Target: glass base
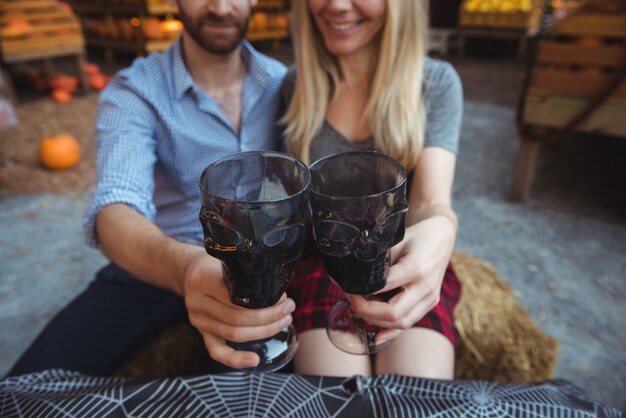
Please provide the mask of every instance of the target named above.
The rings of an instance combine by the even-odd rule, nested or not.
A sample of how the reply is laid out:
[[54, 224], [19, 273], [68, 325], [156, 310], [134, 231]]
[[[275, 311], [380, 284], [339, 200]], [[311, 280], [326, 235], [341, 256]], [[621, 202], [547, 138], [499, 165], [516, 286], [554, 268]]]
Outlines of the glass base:
[[255, 352], [260, 358], [260, 362], [256, 367], [239, 369], [248, 372], [273, 372], [278, 370], [287, 365], [293, 357], [298, 347], [298, 341], [294, 327], [291, 325], [272, 337], [265, 339], [245, 342], [241, 343], [227, 342], [228, 345], [236, 350]]
[[343, 300], [335, 305], [329, 314], [327, 325], [327, 333], [330, 340], [335, 346], [341, 350], [350, 354], [361, 355], [369, 355], [374, 354], [384, 349], [392, 342], [391, 340], [380, 343], [377, 343], [375, 338], [379, 330], [379, 328], [369, 324], [352, 311], [350, 304], [347, 300]]

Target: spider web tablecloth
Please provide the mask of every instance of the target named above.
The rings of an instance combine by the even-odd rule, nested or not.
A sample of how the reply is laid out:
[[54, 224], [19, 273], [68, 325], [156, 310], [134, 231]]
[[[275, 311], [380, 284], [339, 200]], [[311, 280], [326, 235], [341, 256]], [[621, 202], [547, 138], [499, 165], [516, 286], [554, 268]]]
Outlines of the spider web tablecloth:
[[585, 392], [565, 381], [556, 380], [530, 385], [522, 385], [475, 381], [443, 381], [388, 375], [371, 378], [356, 377], [348, 380], [337, 378], [303, 376], [287, 374], [253, 374], [237, 373], [145, 381], [91, 377], [61, 370], [48, 371], [0, 380], [0, 417], [168, 417], [281, 417], [443, 417], [582, 417], [625, 417], [621, 412], [591, 399]]

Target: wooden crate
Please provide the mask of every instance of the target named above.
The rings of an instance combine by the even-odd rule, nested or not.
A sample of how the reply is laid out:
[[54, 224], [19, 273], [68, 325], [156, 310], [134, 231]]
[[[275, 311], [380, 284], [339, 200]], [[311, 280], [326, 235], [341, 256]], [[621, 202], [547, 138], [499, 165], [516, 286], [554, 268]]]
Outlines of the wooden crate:
[[483, 28], [504, 29], [525, 30], [539, 27], [542, 7], [542, 0], [531, 0], [531, 8], [527, 11], [514, 10], [508, 11], [494, 11], [468, 10], [468, 5], [477, 0], [464, 0], [460, 7], [459, 20], [459, 26], [469, 28]]
[[176, 5], [165, 0], [125, 0], [124, 2], [107, 0], [75, 0], [75, 7], [80, 14], [89, 13], [98, 13], [102, 14], [111, 13], [118, 15], [123, 14], [138, 14], [138, 13], [158, 16], [170, 14], [174, 15], [178, 13], [178, 9]]
[[[279, 45], [279, 41], [289, 37], [289, 15], [286, 9], [286, 5], [285, 0], [260, 0], [253, 9], [246, 37], [250, 42], [267, 41], [273, 41], [276, 49]], [[264, 18], [260, 22], [256, 19], [258, 15], [263, 15]]]
[[[524, 112], [524, 120], [526, 124], [552, 128], [561, 128], [565, 126], [588, 105], [589, 100], [581, 97], [550, 95], [545, 95], [538, 92], [530, 92], [526, 97]], [[576, 129], [580, 131], [599, 133], [615, 136], [626, 136], [626, 99], [611, 99], [602, 104], [595, 112]]]
[[567, 18], [557, 24], [553, 33], [555, 35], [582, 36], [594, 36], [612, 38], [626, 38], [626, 13], [582, 13], [576, 14], [570, 18]]
[[[528, 78], [526, 96], [535, 104], [537, 97], [542, 97], [544, 102], [554, 97], [564, 101], [570, 98], [579, 104], [587, 103], [605, 93], [613, 85], [613, 89], [604, 99], [608, 102], [626, 100], [626, 79], [616, 84], [626, 67], [626, 3], [622, 0], [591, 0], [581, 3], [578, 9], [556, 22], [553, 28], [540, 39]], [[542, 121], [550, 121], [549, 126], [556, 126], [553, 120], [562, 120], [564, 113], [556, 107], [543, 108], [543, 112], [555, 112], [559, 114], [553, 119], [549, 114], [540, 120], [529, 106], [523, 106], [521, 123], [542, 125]], [[572, 110], [578, 106], [568, 106]]]
[[537, 51], [536, 62], [538, 66], [550, 65], [561, 66], [574, 66], [618, 68], [622, 66], [626, 63], [625, 49], [623, 45], [619, 44], [605, 44], [600, 39], [589, 45], [589, 38], [582, 41], [575, 39], [569, 39], [564, 41], [549, 38], [540, 41]]
[[[174, 38], [165, 34], [162, 39], [147, 39], [142, 32], [141, 26], [149, 19], [157, 18], [162, 20], [166, 15], [174, 15], [178, 14], [178, 8], [166, 0], [75, 0], [75, 9], [82, 19], [88, 46], [104, 47], [106, 60], [113, 60], [113, 51], [125, 51], [134, 52], [138, 55], [143, 55], [164, 50], [170, 45]], [[288, 28], [275, 28], [271, 24], [259, 30], [252, 30], [248, 32], [247, 37], [250, 41], [263, 41], [267, 40], [278, 41], [289, 36]], [[255, 12], [261, 11], [271, 17], [275, 14], [286, 13], [287, 6], [286, 0], [259, 0], [254, 9]], [[122, 27], [123, 20], [134, 18], [142, 23], [135, 25], [135, 31], [126, 24]]]
[[11, 63], [34, 59], [66, 55], [73, 52], [82, 53], [84, 46], [84, 41], [80, 24], [71, 11], [54, 0], [3, 0], [0, 4], [0, 49], [2, 53], [2, 58], [5, 63]]
[[[613, 73], [608, 73], [596, 72], [592, 70], [588, 72], [584, 70], [577, 71], [542, 69], [535, 69], [532, 76], [533, 80], [533, 84], [529, 92], [544, 96], [552, 96], [591, 97], [603, 91], [610, 86], [615, 76]], [[626, 81], [622, 81], [620, 85], [611, 93], [611, 98], [626, 100]]]
[[[620, 70], [626, 63], [626, 44], [620, 43], [604, 43], [602, 38], [569, 38], [565, 40], [550, 38], [539, 41], [534, 67], [531, 71], [531, 82], [529, 91], [545, 95], [552, 94], [556, 95], [592, 97], [604, 91], [612, 82]], [[612, 98], [626, 98], [626, 80], [614, 91]]]
[[168, 18], [172, 18], [178, 11], [176, 6], [165, 1], [143, 0], [130, 0], [113, 2], [109, 0], [80, 0], [75, 3], [74, 8], [81, 17], [88, 46], [103, 47], [107, 61], [113, 61], [115, 51], [125, 51], [134, 53], [139, 56], [143, 56], [149, 53], [162, 51], [168, 47], [177, 36], [177, 33], [163, 32], [162, 37], [149, 39], [145, 36], [143, 26], [153, 21], [161, 21]]

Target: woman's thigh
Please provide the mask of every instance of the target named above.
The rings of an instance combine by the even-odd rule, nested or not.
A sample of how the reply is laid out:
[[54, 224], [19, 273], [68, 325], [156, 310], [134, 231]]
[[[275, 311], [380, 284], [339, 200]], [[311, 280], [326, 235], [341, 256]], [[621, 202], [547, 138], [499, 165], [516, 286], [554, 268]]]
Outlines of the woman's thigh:
[[340, 376], [351, 376], [356, 374], [367, 376], [372, 375], [370, 356], [365, 356], [348, 354], [338, 349], [330, 342], [325, 329], [317, 328], [303, 332], [299, 337], [299, 347], [294, 360], [295, 373], [307, 375]]
[[376, 355], [374, 366], [375, 374], [395, 374], [440, 379], [452, 379], [454, 374], [454, 348], [450, 340], [440, 333], [426, 328], [412, 328], [402, 332], [389, 346]]

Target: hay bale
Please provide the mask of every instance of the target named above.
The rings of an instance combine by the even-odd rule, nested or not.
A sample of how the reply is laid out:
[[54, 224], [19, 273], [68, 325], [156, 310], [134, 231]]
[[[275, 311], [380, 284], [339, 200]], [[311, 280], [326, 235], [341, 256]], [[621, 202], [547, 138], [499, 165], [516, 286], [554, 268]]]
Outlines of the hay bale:
[[463, 342], [456, 350], [455, 378], [520, 383], [529, 383], [550, 378], [553, 374], [558, 354], [558, 343], [556, 339], [543, 333], [536, 325], [528, 313], [515, 298], [511, 289], [500, 277], [494, 267], [486, 262], [462, 253], [455, 253], [452, 260], [462, 286], [461, 298], [455, 310], [455, 324]]
[[117, 372], [114, 376], [147, 379], [155, 379], [204, 374], [210, 372], [210, 359], [204, 345], [201, 335], [193, 326], [186, 322], [172, 325], [156, 340], [149, 345]]
[[[559, 345], [554, 338], [543, 333], [513, 295], [511, 288], [500, 278], [496, 270], [486, 262], [462, 253], [454, 253], [453, 262], [462, 285], [462, 295], [455, 311], [455, 325], [459, 331], [462, 341], [456, 352], [455, 379], [482, 380], [521, 383], [529, 383], [550, 378], [554, 371]], [[210, 373], [209, 358], [200, 335], [189, 323], [181, 323], [171, 327], [160, 337], [116, 373], [116, 376], [151, 379]]]

